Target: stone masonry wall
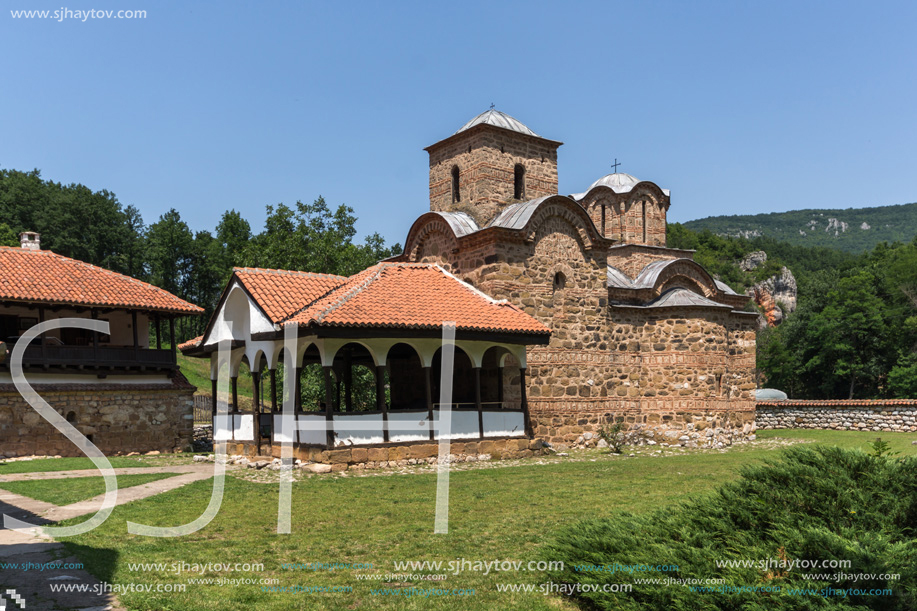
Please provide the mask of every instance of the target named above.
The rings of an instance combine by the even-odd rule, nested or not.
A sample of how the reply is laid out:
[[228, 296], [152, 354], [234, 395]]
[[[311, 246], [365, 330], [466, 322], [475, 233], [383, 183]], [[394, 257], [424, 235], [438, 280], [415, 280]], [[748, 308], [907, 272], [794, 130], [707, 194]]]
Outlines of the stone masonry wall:
[[[364, 448], [354, 447], [329, 450], [324, 448], [293, 445], [294, 459], [330, 465], [333, 472], [359, 470], [436, 463], [439, 450], [438, 442], [418, 442]], [[540, 440], [505, 438], [467, 441], [455, 440], [450, 443], [450, 457], [453, 462], [469, 462], [473, 460], [495, 460], [525, 458], [542, 454], [544, 445]], [[232, 442], [227, 444], [227, 454], [255, 457], [257, 448], [253, 443]], [[261, 447], [262, 455], [277, 458], [281, 458], [281, 446], [264, 443]]]
[[785, 429], [792, 428], [815, 429], [851, 430], [883, 432], [917, 432], [917, 400], [888, 400], [884, 401], [846, 400], [820, 401], [770, 401], [757, 403], [755, 417], [758, 428], [767, 429]]
[[[523, 201], [558, 193], [558, 188], [556, 143], [483, 125], [430, 148], [430, 208], [434, 211], [466, 211], [482, 226], [496, 216], [505, 204], [513, 203], [515, 164], [522, 164], [525, 169], [525, 191]], [[460, 169], [460, 202], [453, 201], [452, 184], [452, 169], [455, 165]]]
[[[100, 388], [74, 389], [75, 385], [68, 385], [66, 390], [57, 390], [51, 385], [35, 385], [36, 391], [64, 418], [70, 417], [71, 423], [107, 455], [119, 453], [158, 451], [163, 452], [183, 451], [190, 449], [193, 434], [193, 399], [194, 387], [186, 384], [181, 387], [152, 390], [147, 386], [136, 387], [107, 385]], [[0, 390], [0, 454], [8, 456], [41, 455], [81, 456], [82, 452], [26, 403], [12, 385], [4, 385]]]

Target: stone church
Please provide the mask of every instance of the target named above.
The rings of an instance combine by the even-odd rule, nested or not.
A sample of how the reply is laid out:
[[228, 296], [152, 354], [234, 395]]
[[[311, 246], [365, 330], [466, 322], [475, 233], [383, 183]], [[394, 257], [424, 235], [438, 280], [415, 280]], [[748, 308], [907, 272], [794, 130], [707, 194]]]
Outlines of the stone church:
[[729, 443], [754, 431], [755, 313], [744, 311], [749, 298], [735, 293], [693, 260], [693, 252], [666, 247], [666, 215], [670, 205], [670, 191], [622, 172], [605, 175], [579, 194], [558, 194], [558, 141], [544, 138], [507, 114], [491, 109], [473, 118], [453, 134], [426, 148], [429, 154], [430, 211], [417, 218], [408, 234], [403, 254], [390, 261], [436, 264], [494, 299], [506, 299], [551, 329], [550, 343], [527, 347], [529, 409], [534, 437], [567, 444], [611, 421], [623, 422], [646, 442], [707, 446]]

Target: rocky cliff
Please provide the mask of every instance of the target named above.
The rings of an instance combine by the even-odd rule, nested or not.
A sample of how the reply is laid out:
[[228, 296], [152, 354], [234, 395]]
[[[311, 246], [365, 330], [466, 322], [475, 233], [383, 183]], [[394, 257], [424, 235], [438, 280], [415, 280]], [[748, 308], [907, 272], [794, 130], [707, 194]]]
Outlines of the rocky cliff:
[[[797, 283], [791, 271], [782, 266], [779, 273], [753, 285], [746, 290], [746, 294], [752, 298], [763, 313], [759, 320], [759, 327], [775, 326], [796, 309], [797, 305]], [[757, 251], [748, 254], [739, 264], [744, 271], [752, 271], [765, 264], [768, 258], [764, 251]]]

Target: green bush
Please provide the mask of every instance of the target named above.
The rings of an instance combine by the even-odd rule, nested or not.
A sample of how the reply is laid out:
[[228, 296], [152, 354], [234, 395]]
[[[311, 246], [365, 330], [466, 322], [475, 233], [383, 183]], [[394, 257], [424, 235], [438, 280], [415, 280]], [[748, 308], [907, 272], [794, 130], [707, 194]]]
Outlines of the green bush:
[[[676, 507], [641, 516], [625, 514], [615, 518], [583, 522], [566, 527], [546, 549], [547, 559], [564, 561], [565, 568], [552, 574], [552, 580], [580, 588], [610, 584], [633, 584], [631, 593], [577, 593], [585, 608], [608, 610], [741, 610], [745, 611], [830, 609], [835, 610], [917, 610], [917, 456], [899, 459], [870, 456], [863, 452], [820, 446], [789, 449], [776, 461], [743, 469], [739, 481], [724, 485], [711, 495]], [[583, 567], [623, 565], [677, 565], [677, 572], [611, 572]], [[849, 568], [788, 568], [785, 561], [851, 561]], [[685, 580], [723, 579], [723, 588], [709, 584], [642, 584], [637, 580], [670, 578]], [[825, 589], [892, 589], [892, 595], [832, 594]], [[755, 566], [718, 568], [717, 561], [753, 561]], [[851, 576], [862, 574], [900, 574], [899, 580]], [[769, 588], [771, 592], [727, 590], [742, 587]], [[805, 579], [803, 574], [830, 574], [829, 578]], [[811, 594], [789, 592], [793, 589], [807, 589]], [[715, 591], [704, 591], [697, 585], [706, 585]]]

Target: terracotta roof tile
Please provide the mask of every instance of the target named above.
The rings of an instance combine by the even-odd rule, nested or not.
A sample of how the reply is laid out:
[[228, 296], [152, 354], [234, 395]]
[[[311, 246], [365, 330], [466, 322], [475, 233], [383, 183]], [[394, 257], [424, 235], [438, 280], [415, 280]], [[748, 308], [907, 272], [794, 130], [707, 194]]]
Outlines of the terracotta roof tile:
[[283, 323], [295, 322], [301, 325], [432, 329], [441, 328], [443, 321], [454, 321], [459, 330], [508, 332], [547, 335], [551, 330], [509, 302], [495, 300], [456, 278], [435, 264], [380, 263], [350, 278], [323, 297], [308, 305]]
[[199, 336], [195, 338], [182, 343], [178, 344], [177, 348], [182, 351], [198, 346], [202, 340], [204, 336]]
[[347, 281], [345, 277], [335, 275], [295, 271], [253, 268], [235, 268], [234, 272], [246, 289], [263, 309], [273, 323], [279, 323], [301, 309], [305, 305], [313, 302]]
[[181, 299], [162, 289], [133, 278], [77, 260], [62, 256], [46, 250], [32, 250], [10, 247], [0, 247], [0, 300], [68, 305], [122, 307], [186, 314], [200, 314], [204, 309]]

